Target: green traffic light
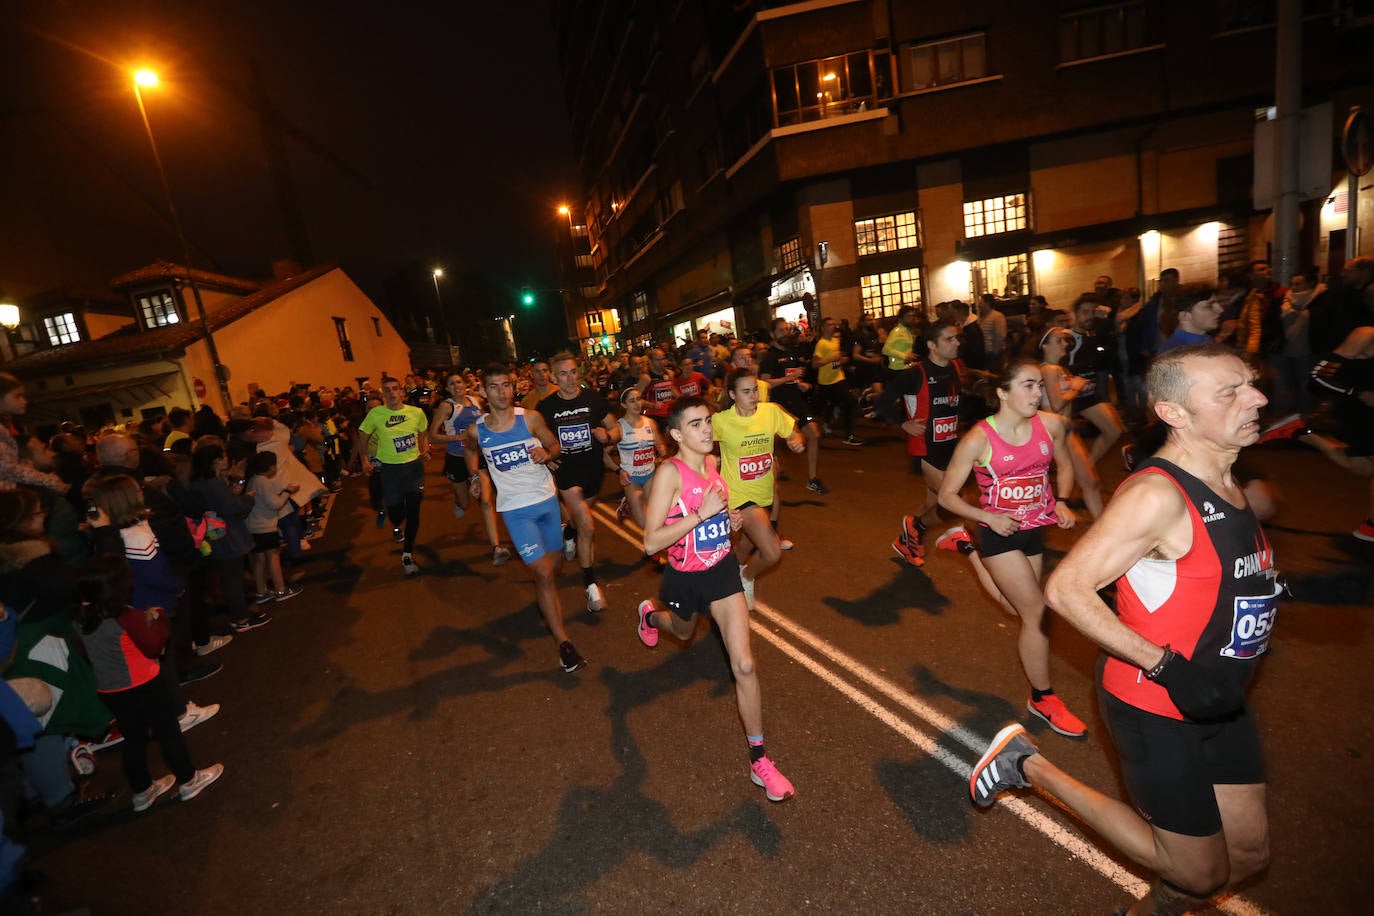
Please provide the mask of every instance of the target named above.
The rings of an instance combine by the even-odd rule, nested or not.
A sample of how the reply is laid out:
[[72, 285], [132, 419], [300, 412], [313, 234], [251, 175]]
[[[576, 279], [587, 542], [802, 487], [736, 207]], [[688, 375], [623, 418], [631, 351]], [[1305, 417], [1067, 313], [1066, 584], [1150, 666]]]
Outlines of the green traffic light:
[[535, 302], [535, 297], [532, 291], [525, 291], [522, 296], [522, 301], [524, 305], [533, 305]]

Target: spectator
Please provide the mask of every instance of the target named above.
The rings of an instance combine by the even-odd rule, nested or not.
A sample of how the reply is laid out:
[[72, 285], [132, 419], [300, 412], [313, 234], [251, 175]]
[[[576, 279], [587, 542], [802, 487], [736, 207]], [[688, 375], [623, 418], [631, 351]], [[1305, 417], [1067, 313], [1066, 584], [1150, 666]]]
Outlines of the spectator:
[[1002, 359], [1007, 335], [1007, 319], [999, 308], [997, 298], [989, 293], [984, 293], [980, 298], [978, 322], [983, 337], [985, 365], [990, 367], [999, 365]]
[[65, 494], [69, 487], [55, 474], [39, 471], [19, 456], [19, 448], [12, 431], [14, 418], [23, 415], [27, 409], [27, 398], [22, 382], [10, 373], [0, 372], [0, 491], [15, 489], [20, 484], [44, 488], [58, 494]]

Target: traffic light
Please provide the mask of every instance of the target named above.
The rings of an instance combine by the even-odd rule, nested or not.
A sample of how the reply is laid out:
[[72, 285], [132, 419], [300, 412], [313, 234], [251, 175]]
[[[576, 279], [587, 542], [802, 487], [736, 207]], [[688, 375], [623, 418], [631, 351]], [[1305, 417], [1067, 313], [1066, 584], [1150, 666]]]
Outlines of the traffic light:
[[524, 288], [522, 291], [521, 300], [524, 305], [530, 306], [535, 304], [535, 295], [532, 289], [528, 288]]

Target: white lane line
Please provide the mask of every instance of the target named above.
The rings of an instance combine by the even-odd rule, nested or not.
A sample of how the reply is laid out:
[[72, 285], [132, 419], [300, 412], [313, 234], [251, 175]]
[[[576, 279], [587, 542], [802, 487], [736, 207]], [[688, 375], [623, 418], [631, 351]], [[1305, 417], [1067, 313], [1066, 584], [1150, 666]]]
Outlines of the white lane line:
[[[980, 755], [991, 739], [981, 737], [920, 700], [830, 643], [757, 600], [754, 611], [834, 664], [868, 684], [932, 726]], [[828, 685], [956, 774], [967, 785], [973, 766], [875, 700], [751, 617], [751, 630], [810, 671]], [[1005, 797], [997, 801], [1026, 824], [1118, 886], [1123, 891], [1139, 898], [1149, 889], [1147, 884], [1081, 836], [1019, 798]], [[1218, 901], [1218, 909], [1233, 916], [1266, 916], [1267, 911], [1242, 896], [1236, 895]], [[614, 520], [614, 515], [599, 505], [595, 508], [612, 532], [642, 550], [642, 541], [627, 533]]]

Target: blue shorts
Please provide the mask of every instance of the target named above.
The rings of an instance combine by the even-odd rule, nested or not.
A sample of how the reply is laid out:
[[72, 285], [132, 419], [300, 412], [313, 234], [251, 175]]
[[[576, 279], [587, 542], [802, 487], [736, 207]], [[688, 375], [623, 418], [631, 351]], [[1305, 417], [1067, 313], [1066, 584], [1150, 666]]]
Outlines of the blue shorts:
[[640, 476], [627, 475], [630, 483], [642, 488], [646, 487], [653, 477], [654, 472], [652, 471], [647, 474]]
[[532, 505], [502, 512], [502, 517], [521, 560], [528, 566], [548, 553], [561, 552], [563, 548], [563, 531], [558, 499], [553, 497]]

